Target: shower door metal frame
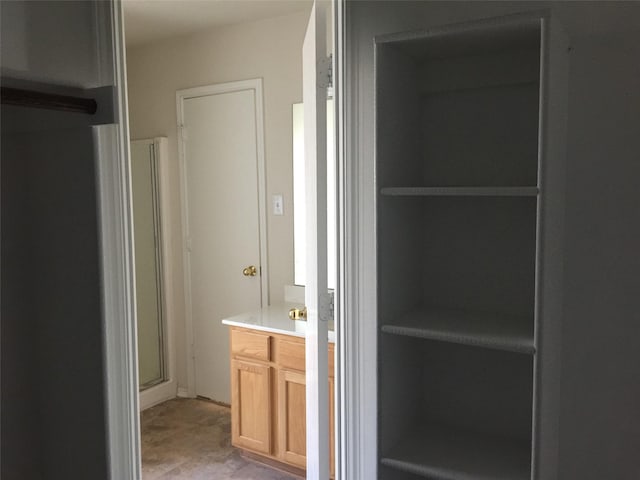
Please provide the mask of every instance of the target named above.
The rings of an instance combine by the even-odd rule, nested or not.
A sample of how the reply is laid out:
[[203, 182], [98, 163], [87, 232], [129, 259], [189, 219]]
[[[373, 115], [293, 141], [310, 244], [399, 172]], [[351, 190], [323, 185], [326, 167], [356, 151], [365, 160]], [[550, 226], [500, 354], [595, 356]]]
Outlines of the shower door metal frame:
[[[168, 359], [169, 354], [167, 329], [168, 331], [166, 308], [165, 267], [164, 263], [165, 253], [165, 246], [163, 230], [162, 209], [161, 205], [162, 201], [161, 197], [159, 155], [163, 137], [146, 139], [131, 140], [131, 143], [138, 142], [148, 144], [149, 153], [154, 234], [156, 275], [156, 300], [158, 316], [158, 334], [160, 362], [160, 377], [143, 384], [139, 384], [140, 393], [144, 391], [168, 381], [169, 377]], [[137, 354], [140, 355], [140, 349]]]

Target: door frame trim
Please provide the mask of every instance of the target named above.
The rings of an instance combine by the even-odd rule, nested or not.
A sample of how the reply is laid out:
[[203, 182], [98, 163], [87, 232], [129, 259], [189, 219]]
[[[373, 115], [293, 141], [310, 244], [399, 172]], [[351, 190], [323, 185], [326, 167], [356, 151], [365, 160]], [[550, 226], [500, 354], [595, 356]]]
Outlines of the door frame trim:
[[269, 277], [267, 236], [266, 181], [264, 133], [264, 111], [262, 78], [251, 79], [183, 89], [176, 91], [177, 131], [181, 197], [183, 261], [184, 269], [185, 322], [187, 342], [186, 348], [187, 382], [187, 396], [196, 397], [194, 333], [193, 320], [191, 304], [191, 272], [188, 245], [188, 234], [189, 230], [188, 215], [186, 161], [184, 119], [184, 101], [188, 99], [249, 90], [253, 90], [255, 97], [257, 172], [258, 176], [259, 240], [261, 276], [261, 306], [269, 305]]
[[340, 169], [340, 255], [343, 271], [340, 278], [339, 323], [337, 339], [339, 350], [338, 364], [340, 368], [339, 414], [340, 444], [338, 452], [341, 457], [339, 464], [341, 479], [358, 480], [377, 478], [377, 326], [371, 320], [377, 317], [377, 304], [375, 214], [375, 180], [371, 149], [361, 133], [366, 124], [362, 116], [363, 107], [366, 103], [363, 95], [365, 79], [361, 74], [357, 32], [353, 25], [351, 6], [347, 0], [335, 0], [338, 5], [337, 11], [338, 89], [341, 95], [338, 102]]
[[115, 480], [137, 480], [141, 478], [140, 432], [138, 401], [137, 343], [131, 202], [128, 109], [126, 82], [126, 53], [124, 45], [124, 18], [121, 0], [110, 2], [97, 2], [96, 13], [97, 32], [96, 38], [98, 49], [106, 57], [100, 59], [101, 68], [100, 77], [102, 84], [115, 84], [115, 99], [116, 124], [94, 127], [96, 172], [98, 188], [98, 220], [102, 282], [101, 289], [102, 298], [105, 399], [105, 419], [107, 426], [109, 478]]

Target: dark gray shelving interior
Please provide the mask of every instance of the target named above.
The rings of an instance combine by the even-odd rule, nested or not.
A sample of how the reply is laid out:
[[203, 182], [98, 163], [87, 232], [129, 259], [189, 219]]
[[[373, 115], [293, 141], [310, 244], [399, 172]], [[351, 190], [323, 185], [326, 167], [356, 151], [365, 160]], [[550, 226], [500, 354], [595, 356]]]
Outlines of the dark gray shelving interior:
[[391, 35], [376, 39], [376, 144], [378, 280], [379, 479], [386, 480], [429, 478], [441, 480], [522, 480], [531, 478], [533, 386], [535, 331], [538, 186], [538, 148], [540, 24], [535, 21], [521, 24], [491, 23], [477, 27]]
[[515, 331], [533, 338], [535, 290], [536, 227], [537, 199], [530, 197], [507, 198], [501, 197], [399, 197], [378, 202], [378, 227], [385, 232], [378, 236], [379, 306], [380, 325], [403, 325], [409, 312], [425, 308], [461, 311], [485, 320], [491, 313], [496, 316], [495, 327], [507, 327], [503, 334], [508, 335]]
[[377, 144], [378, 187], [537, 187], [539, 83], [539, 30], [529, 30], [527, 41], [520, 44], [514, 42], [499, 48], [494, 45], [483, 50], [471, 46], [459, 56], [450, 57], [433, 53], [420, 55], [416, 41], [379, 43], [376, 48], [377, 137], [385, 139]]
[[[382, 465], [431, 478], [474, 479], [527, 478], [531, 461], [531, 433], [533, 390], [533, 358], [528, 355], [393, 335], [381, 338], [380, 347], [391, 354], [380, 365], [380, 380], [385, 386], [380, 393], [380, 421], [385, 430], [379, 445]], [[436, 472], [446, 472], [448, 476], [437, 476]]]
[[530, 444], [500, 437], [435, 425], [425, 425], [421, 430], [413, 432], [405, 441], [400, 443], [381, 460], [382, 465], [417, 475], [421, 477], [442, 480], [466, 480], [470, 478], [477, 480], [528, 480], [530, 476], [531, 455]]

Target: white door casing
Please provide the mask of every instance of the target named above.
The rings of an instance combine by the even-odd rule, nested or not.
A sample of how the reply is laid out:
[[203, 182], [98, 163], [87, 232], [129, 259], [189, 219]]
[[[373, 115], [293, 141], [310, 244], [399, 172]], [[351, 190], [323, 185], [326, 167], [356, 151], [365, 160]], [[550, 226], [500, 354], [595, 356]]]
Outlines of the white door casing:
[[129, 131], [126, 79], [126, 60], [124, 36], [124, 19], [121, 0], [101, 2], [96, 15], [100, 27], [96, 33], [99, 44], [102, 83], [106, 85], [113, 83], [115, 87], [116, 124], [94, 127], [99, 213], [100, 256], [102, 267], [102, 295], [105, 361], [106, 415], [108, 438], [109, 478], [115, 480], [137, 480], [141, 478], [140, 435], [138, 403], [137, 348], [136, 342], [135, 291], [129, 160]]
[[[262, 101], [262, 81], [258, 79], [178, 91], [177, 96], [183, 201], [183, 224], [185, 248], [185, 294], [188, 353], [188, 392], [190, 396], [202, 396], [225, 403], [230, 403], [229, 344], [228, 330], [220, 323], [223, 318], [246, 311], [255, 310], [268, 303], [268, 287], [266, 261], [266, 225]], [[243, 276], [243, 268], [254, 265], [258, 271], [256, 276]]]
[[327, 286], [327, 158], [326, 105], [327, 91], [330, 81], [330, 61], [327, 56], [326, 45], [327, 10], [328, 2], [314, 1], [303, 45], [303, 93], [305, 136], [306, 242], [306, 277], [305, 300], [307, 311], [306, 350], [306, 414], [307, 480], [329, 479], [329, 448], [328, 369], [328, 321], [330, 317], [330, 303]]

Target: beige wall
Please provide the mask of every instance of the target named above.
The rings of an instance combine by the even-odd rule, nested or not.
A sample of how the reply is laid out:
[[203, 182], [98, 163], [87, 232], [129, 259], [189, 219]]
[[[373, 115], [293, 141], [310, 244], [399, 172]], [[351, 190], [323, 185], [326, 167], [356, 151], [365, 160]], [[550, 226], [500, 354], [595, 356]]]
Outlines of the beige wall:
[[[255, 78], [263, 78], [265, 123], [265, 150], [267, 190], [267, 234], [271, 303], [283, 301], [283, 286], [293, 282], [292, 147], [292, 104], [302, 100], [302, 65], [301, 51], [308, 13], [302, 13], [208, 31], [129, 49], [127, 56], [130, 126], [132, 139], [168, 136], [170, 176], [171, 232], [173, 237], [174, 277], [176, 291], [175, 344], [177, 359], [177, 378], [179, 387], [186, 387], [186, 368], [181, 217], [179, 172], [177, 146], [176, 90], [205, 85]], [[273, 216], [271, 208], [271, 194], [284, 194], [285, 216]]]

